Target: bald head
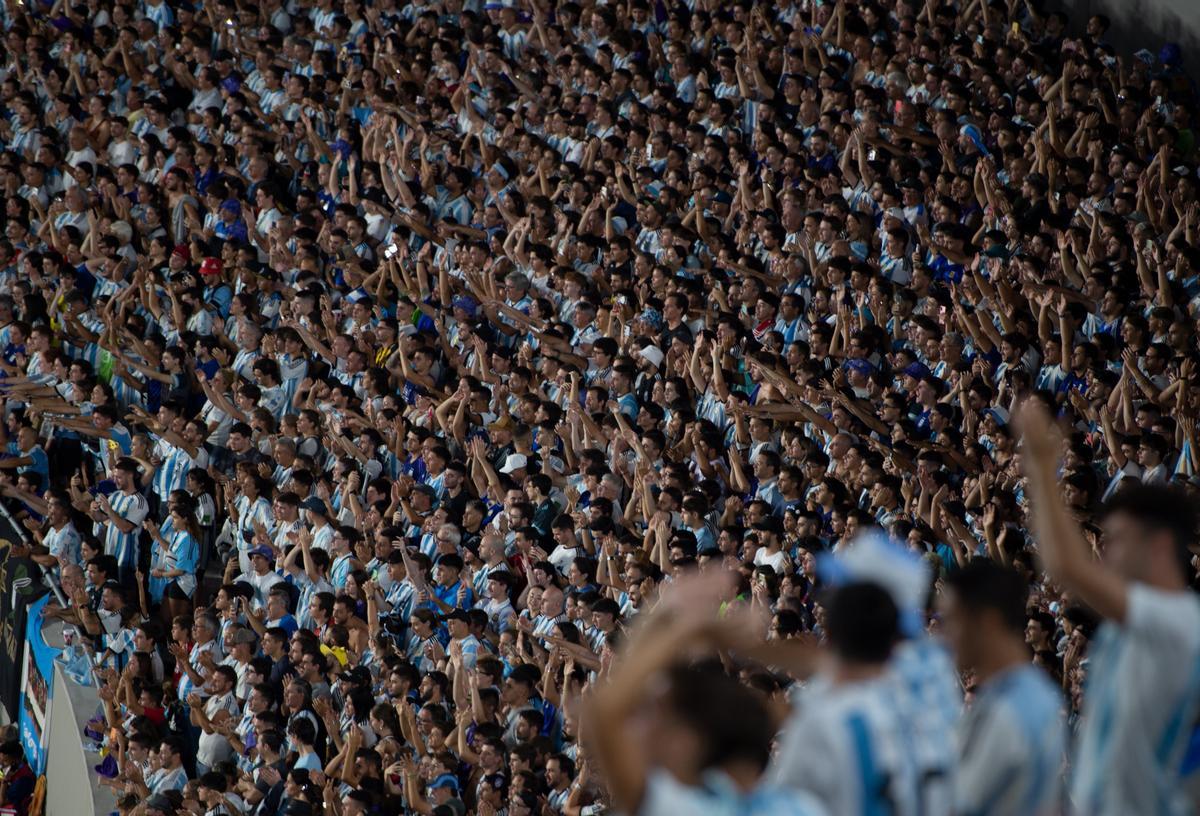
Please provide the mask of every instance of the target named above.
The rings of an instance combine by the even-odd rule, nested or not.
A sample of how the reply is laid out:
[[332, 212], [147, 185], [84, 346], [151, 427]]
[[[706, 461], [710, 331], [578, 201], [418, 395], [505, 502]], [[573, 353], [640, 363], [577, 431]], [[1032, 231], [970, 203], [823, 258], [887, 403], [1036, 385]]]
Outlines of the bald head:
[[543, 589], [541, 604], [541, 610], [543, 615], [550, 617], [556, 617], [562, 614], [564, 610], [565, 597], [563, 591], [553, 586], [548, 586]]

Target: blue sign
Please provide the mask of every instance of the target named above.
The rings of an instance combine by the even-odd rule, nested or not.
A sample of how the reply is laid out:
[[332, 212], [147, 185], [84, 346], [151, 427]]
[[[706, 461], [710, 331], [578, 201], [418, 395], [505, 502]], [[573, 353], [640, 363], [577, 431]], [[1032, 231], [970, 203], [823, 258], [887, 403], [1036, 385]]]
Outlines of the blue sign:
[[50, 596], [46, 594], [29, 606], [27, 611], [20, 700], [18, 721], [21, 742], [31, 769], [39, 776], [45, 772], [46, 757], [45, 746], [45, 733], [49, 723], [49, 709], [53, 685], [53, 666], [57, 651], [48, 645], [42, 635], [43, 613]]

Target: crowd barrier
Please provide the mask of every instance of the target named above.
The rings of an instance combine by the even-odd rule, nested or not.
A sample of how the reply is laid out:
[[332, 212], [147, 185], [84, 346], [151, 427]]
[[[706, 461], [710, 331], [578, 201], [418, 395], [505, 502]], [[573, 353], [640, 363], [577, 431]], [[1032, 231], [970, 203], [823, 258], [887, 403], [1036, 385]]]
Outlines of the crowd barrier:
[[9, 722], [16, 723], [29, 766], [39, 777], [45, 794], [29, 816], [74, 816], [115, 813], [115, 799], [111, 791], [98, 785], [98, 776], [92, 769], [102, 758], [87, 749], [83, 735], [84, 724], [99, 710], [100, 702], [95, 684], [83, 685], [64, 672], [58, 659], [65, 648], [63, 623], [45, 619], [44, 612], [52, 597], [63, 605], [67, 603], [51, 578], [33, 561], [16, 553], [23, 540], [15, 521], [0, 504], [0, 703]]

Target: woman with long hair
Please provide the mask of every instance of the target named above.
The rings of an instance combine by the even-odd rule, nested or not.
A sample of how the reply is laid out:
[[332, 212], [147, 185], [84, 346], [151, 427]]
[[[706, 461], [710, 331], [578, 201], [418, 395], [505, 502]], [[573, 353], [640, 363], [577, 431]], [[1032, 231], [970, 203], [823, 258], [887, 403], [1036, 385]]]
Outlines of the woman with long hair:
[[200, 572], [205, 570], [213, 552], [215, 532], [216, 507], [214, 497], [217, 489], [212, 478], [206, 470], [193, 467], [188, 473], [185, 481], [187, 493], [192, 499], [197, 509], [197, 522], [200, 529], [201, 553]]
[[200, 529], [195, 517], [195, 505], [187, 491], [177, 490], [169, 494], [167, 504], [170, 515], [161, 527], [148, 520], [143, 523], [155, 543], [155, 555], [158, 565], [153, 567], [150, 574], [151, 579], [165, 580], [162, 591], [162, 613], [164, 621], [169, 622], [178, 615], [189, 613], [197, 584], [196, 574], [199, 566]]

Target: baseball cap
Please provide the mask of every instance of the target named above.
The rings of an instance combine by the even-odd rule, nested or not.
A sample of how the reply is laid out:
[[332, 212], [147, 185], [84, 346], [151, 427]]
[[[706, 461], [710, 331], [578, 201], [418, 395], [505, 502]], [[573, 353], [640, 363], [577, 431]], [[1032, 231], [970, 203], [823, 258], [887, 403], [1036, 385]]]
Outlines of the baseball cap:
[[505, 461], [499, 472], [505, 474], [510, 474], [520, 469], [526, 468], [528, 464], [528, 460], [526, 456], [522, 454], [518, 454], [514, 453], [507, 456]]
[[200, 274], [205, 275], [220, 274], [223, 269], [223, 263], [220, 258], [208, 257], [203, 260], [200, 266]]
[[452, 303], [452, 307], [461, 309], [470, 316], [474, 316], [478, 308], [478, 302], [473, 298], [466, 295], [461, 295], [453, 298]]
[[301, 504], [302, 508], [309, 511], [319, 513], [323, 515], [327, 515], [327, 510], [324, 502], [315, 497], [310, 497]]
[[659, 310], [652, 308], [646, 308], [639, 317], [644, 322], [652, 328], [657, 330], [663, 325], [663, 316]]
[[365, 685], [371, 682], [372, 678], [369, 669], [363, 666], [355, 666], [347, 669], [339, 675], [339, 679], [357, 685]]
[[655, 346], [647, 346], [640, 351], [639, 355], [648, 362], [656, 367], [661, 367], [665, 355], [662, 350]]
[[385, 193], [382, 189], [375, 187], [370, 187], [363, 191], [360, 197], [364, 200], [380, 205], [386, 205], [387, 201]]
[[274, 560], [274, 554], [270, 547], [264, 546], [259, 546], [250, 550], [248, 554], [250, 556], [261, 556], [270, 560]]
[[753, 528], [756, 530], [773, 533], [777, 536], [782, 536], [784, 532], [782, 520], [775, 516], [767, 516], [759, 521], [754, 523]]
[[515, 428], [515, 423], [511, 416], [512, 415], [506, 415], [489, 424], [487, 427], [489, 431], [512, 430]]
[[465, 610], [456, 608], [445, 614], [442, 618], [443, 621], [457, 620], [465, 623], [469, 621], [469, 616]]
[[430, 785], [430, 788], [434, 789], [446, 787], [450, 788], [457, 794], [460, 788], [457, 778], [453, 774], [445, 773], [436, 777]]
[[911, 377], [915, 379], [920, 379], [930, 374], [930, 371], [923, 363], [915, 362], [908, 365], [902, 372], [903, 375]]
[[865, 376], [869, 376], [872, 370], [872, 367], [869, 361], [861, 359], [851, 359], [846, 362], [845, 366], [847, 369], [856, 371]]
[[1009, 412], [1005, 409], [1001, 407], [992, 407], [985, 410], [984, 414], [992, 417], [998, 425], [1005, 426], [1009, 423]]
[[178, 244], [172, 249], [172, 254], [181, 256], [186, 261], [190, 261], [191, 255], [190, 248], [184, 244]]
[[253, 644], [257, 642], [257, 637], [252, 630], [243, 628], [238, 630], [233, 634], [232, 641], [235, 644]]

